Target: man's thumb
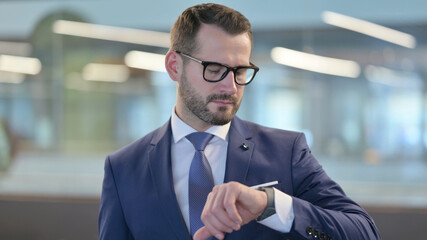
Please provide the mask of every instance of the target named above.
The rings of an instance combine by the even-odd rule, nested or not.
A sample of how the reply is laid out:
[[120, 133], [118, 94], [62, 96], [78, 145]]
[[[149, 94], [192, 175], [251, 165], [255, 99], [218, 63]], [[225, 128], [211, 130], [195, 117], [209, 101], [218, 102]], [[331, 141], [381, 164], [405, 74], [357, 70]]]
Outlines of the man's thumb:
[[193, 239], [196, 240], [205, 240], [212, 236], [208, 230], [204, 225], [202, 228], [201, 228], [197, 231], [196, 232]]

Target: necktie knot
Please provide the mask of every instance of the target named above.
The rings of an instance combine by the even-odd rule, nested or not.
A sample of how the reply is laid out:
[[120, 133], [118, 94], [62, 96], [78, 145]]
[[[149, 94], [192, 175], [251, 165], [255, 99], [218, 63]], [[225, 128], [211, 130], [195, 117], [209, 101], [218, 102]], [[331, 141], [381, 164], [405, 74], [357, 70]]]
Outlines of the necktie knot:
[[186, 136], [186, 137], [193, 145], [197, 151], [204, 151], [205, 148], [214, 135], [204, 132], [195, 132]]

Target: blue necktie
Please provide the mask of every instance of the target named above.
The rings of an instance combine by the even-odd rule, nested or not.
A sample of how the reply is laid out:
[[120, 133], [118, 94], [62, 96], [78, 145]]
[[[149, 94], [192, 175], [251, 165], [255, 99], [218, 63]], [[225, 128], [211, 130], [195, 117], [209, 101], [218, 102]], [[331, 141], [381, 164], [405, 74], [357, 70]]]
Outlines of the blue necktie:
[[211, 191], [214, 186], [214, 182], [211, 168], [209, 163], [204, 153], [204, 150], [206, 146], [213, 137], [211, 134], [203, 132], [196, 132], [185, 136], [193, 145], [196, 151], [194, 156], [190, 167], [189, 178], [189, 203], [190, 229], [193, 236], [194, 236], [195, 232], [204, 225], [201, 219], [201, 215], [208, 195]]

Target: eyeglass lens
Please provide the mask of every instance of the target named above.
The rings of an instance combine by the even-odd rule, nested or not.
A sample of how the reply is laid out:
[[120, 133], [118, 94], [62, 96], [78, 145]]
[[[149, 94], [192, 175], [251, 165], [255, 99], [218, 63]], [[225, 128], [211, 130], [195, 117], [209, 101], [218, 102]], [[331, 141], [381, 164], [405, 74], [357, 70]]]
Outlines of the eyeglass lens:
[[[227, 67], [218, 64], [212, 63], [210, 64], [209, 64], [205, 67], [204, 76], [205, 79], [211, 81], [218, 81], [224, 78], [228, 71]], [[236, 81], [243, 84], [248, 82], [252, 79], [255, 72], [255, 70], [251, 68], [238, 68], [236, 72], [235, 73], [234, 72]]]

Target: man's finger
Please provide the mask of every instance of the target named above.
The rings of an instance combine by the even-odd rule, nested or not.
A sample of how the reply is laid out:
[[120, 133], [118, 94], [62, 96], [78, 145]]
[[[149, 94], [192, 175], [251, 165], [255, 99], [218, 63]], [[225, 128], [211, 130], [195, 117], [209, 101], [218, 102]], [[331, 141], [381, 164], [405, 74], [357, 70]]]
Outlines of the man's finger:
[[193, 237], [194, 240], [205, 240], [212, 236], [208, 230], [204, 225], [202, 228], [201, 228], [197, 231], [196, 232]]
[[[236, 225], [235, 221], [229, 217], [229, 215], [226, 211], [224, 204], [226, 200], [227, 192], [228, 192], [226, 188], [221, 189], [223, 190], [217, 192], [217, 196], [215, 200], [212, 204], [210, 209], [212, 216], [209, 217], [211, 218], [206, 218], [204, 219], [202, 216], [202, 220], [209, 220], [208, 221], [212, 218], [216, 218], [222, 224], [216, 224], [216, 228], [221, 230], [222, 232], [226, 232], [230, 233], [234, 230], [236, 230], [235, 224]], [[232, 204], [235, 205], [234, 201]]]
[[231, 191], [227, 191], [225, 194], [223, 205], [224, 208], [230, 218], [233, 222], [232, 225], [234, 230], [238, 230], [240, 229], [240, 225], [242, 221], [241, 216], [240, 216], [236, 207], [236, 203], [237, 197], [235, 192]]

